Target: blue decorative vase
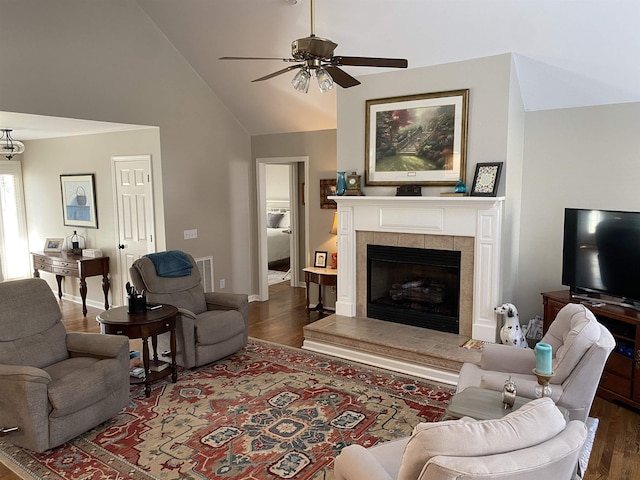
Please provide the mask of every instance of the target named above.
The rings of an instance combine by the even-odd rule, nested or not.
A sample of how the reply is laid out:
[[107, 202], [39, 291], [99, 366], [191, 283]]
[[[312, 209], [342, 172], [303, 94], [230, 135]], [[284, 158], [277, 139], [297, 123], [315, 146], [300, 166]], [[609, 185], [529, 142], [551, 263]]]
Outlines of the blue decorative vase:
[[457, 183], [454, 188], [454, 192], [457, 193], [466, 193], [467, 189], [466, 190], [466, 186], [462, 180], [461, 178]]
[[347, 186], [345, 172], [337, 172], [337, 179], [336, 194], [339, 196], [343, 196], [346, 192]]

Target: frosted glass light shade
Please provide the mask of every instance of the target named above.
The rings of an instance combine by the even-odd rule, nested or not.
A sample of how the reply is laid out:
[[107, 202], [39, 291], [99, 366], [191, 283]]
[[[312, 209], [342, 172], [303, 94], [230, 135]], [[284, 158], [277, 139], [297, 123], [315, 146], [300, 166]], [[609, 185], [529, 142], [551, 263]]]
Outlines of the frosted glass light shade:
[[15, 155], [23, 153], [25, 150], [25, 146], [22, 142], [12, 139], [10, 132], [13, 130], [9, 129], [1, 129], [0, 140], [0, 155], [4, 156], [10, 160]]
[[320, 67], [316, 69], [316, 76], [319, 88], [322, 93], [327, 92], [333, 88], [334, 82], [330, 74], [329, 74], [324, 67]]
[[311, 75], [307, 68], [303, 68], [295, 75], [291, 82], [294, 88], [298, 91], [302, 93], [307, 93], [308, 91]]

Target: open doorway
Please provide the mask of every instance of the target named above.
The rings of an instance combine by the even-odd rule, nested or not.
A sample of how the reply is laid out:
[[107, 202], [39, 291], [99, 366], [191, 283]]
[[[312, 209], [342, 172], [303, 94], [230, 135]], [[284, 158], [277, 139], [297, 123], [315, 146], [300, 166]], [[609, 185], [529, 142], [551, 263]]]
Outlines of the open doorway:
[[265, 175], [267, 248], [268, 270], [268, 285], [289, 281], [292, 277], [291, 260], [292, 252], [295, 242], [291, 216], [291, 180], [292, 174], [291, 169], [296, 168], [295, 164], [265, 164]]
[[257, 158], [259, 250], [259, 296], [261, 301], [268, 300], [269, 271], [272, 271], [271, 276], [281, 275], [281, 281], [287, 281], [292, 286], [301, 286], [301, 270], [306, 264], [308, 248], [308, 224], [305, 201], [308, 170], [307, 165], [308, 157]]

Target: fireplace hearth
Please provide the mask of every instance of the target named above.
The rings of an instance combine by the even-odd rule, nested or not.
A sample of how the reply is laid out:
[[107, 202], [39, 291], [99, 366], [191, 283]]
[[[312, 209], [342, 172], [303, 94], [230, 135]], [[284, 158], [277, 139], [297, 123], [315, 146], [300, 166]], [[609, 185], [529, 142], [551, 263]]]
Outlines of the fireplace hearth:
[[451, 333], [459, 333], [460, 252], [443, 250], [413, 248], [379, 245], [367, 245], [367, 317]]
[[[479, 361], [479, 352], [459, 347], [470, 338], [491, 342], [498, 338], [498, 322], [494, 308], [502, 302], [502, 221], [504, 197], [401, 197], [367, 195], [332, 197], [338, 204], [338, 248], [339, 254], [336, 314], [306, 325], [303, 348], [443, 382], [455, 384], [461, 363]], [[367, 310], [367, 245], [381, 245], [425, 249], [460, 251], [459, 333], [456, 334], [369, 318]], [[420, 351], [430, 352], [424, 358]]]

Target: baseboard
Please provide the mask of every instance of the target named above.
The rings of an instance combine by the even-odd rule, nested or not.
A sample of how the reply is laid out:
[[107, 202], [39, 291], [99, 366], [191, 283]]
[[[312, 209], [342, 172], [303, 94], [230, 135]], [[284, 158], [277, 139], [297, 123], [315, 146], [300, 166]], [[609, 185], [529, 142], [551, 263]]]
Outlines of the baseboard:
[[[100, 301], [92, 300], [87, 298], [85, 303], [87, 307], [98, 308], [96, 309], [104, 310], [104, 300], [98, 300]], [[82, 298], [78, 296], [71, 295], [63, 292], [63, 300], [68, 301], [82, 305]], [[111, 305], [110, 303], [110, 308], [116, 307], [118, 305]], [[57, 293], [56, 296], [57, 299]]]

